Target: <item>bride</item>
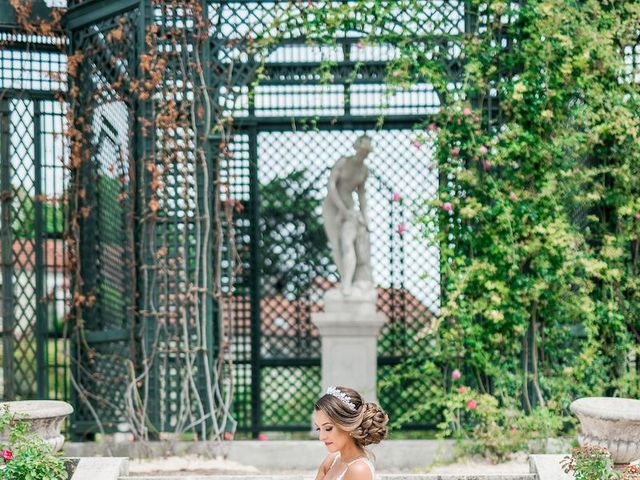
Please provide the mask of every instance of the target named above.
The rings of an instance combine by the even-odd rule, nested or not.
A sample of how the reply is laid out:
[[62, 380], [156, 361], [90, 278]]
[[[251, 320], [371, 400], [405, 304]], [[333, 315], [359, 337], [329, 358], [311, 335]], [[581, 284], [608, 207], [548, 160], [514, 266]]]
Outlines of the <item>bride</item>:
[[375, 476], [375, 469], [364, 446], [378, 443], [386, 436], [388, 416], [376, 403], [364, 403], [362, 397], [354, 390], [343, 387], [329, 387], [324, 395], [314, 404], [314, 423], [320, 439], [328, 449], [329, 454], [320, 466], [315, 480], [373, 480]]

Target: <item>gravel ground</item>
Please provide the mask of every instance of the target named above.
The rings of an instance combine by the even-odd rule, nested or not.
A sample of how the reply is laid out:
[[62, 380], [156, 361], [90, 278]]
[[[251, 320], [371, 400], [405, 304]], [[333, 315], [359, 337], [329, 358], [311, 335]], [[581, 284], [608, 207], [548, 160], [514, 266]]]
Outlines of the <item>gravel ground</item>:
[[214, 459], [196, 456], [170, 456], [170, 457], [146, 459], [136, 459], [130, 460], [129, 469], [129, 475], [141, 475], [158, 476], [171, 474], [176, 476], [183, 475], [201, 475], [224, 474], [251, 474], [260, 473], [257, 468], [222, 459]]
[[[299, 471], [261, 471], [254, 467], [222, 459], [213, 459], [196, 456], [171, 457], [148, 459], [136, 459], [130, 461], [130, 475], [143, 475], [154, 476], [171, 475], [175, 476], [223, 474], [288, 473], [303, 473]], [[436, 465], [425, 472], [409, 472], [413, 473], [453, 474], [511, 474], [530, 473], [526, 453], [515, 455], [506, 462], [498, 464], [493, 464], [482, 458], [463, 459], [454, 463]], [[310, 474], [314, 472], [303, 472]]]
[[427, 473], [442, 474], [513, 474], [530, 473], [528, 459], [528, 455], [524, 453], [519, 453], [512, 455], [505, 463], [494, 464], [483, 458], [465, 458], [453, 463], [433, 466]]

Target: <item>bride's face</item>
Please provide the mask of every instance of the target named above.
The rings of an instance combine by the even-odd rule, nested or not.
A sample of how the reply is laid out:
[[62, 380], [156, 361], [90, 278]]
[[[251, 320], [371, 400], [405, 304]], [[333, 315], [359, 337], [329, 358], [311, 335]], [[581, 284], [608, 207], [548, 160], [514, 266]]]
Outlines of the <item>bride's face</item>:
[[329, 452], [333, 453], [342, 450], [348, 443], [353, 441], [349, 434], [335, 425], [331, 419], [321, 410], [314, 411], [314, 421], [317, 431], [319, 431], [319, 438], [325, 445]]

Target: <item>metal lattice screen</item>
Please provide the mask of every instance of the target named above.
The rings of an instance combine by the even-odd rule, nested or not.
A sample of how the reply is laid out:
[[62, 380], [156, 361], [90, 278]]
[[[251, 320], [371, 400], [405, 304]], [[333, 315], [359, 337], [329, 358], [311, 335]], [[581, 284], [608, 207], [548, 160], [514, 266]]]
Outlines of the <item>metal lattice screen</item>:
[[2, 388], [2, 398], [68, 398], [69, 390], [64, 322], [68, 297], [68, 280], [63, 232], [66, 203], [65, 190], [68, 180], [64, 167], [65, 154], [63, 140], [65, 106], [56, 99], [56, 92], [64, 87], [64, 56], [57, 52], [56, 40], [34, 36], [30, 38], [6, 32], [0, 32], [0, 98], [0, 146], [2, 215], [0, 228], [2, 236]]
[[[308, 412], [294, 405], [310, 405], [320, 391], [319, 338], [309, 316], [322, 308], [322, 294], [338, 281], [319, 219], [319, 204], [325, 193], [328, 170], [339, 156], [351, 153], [354, 139], [365, 131], [373, 137], [376, 150], [368, 161], [371, 171], [368, 187], [375, 275], [379, 295], [378, 308], [388, 316], [378, 347], [381, 380], [415, 349], [411, 338], [438, 315], [439, 281], [437, 252], [426, 249], [412, 223], [422, 203], [435, 193], [437, 173], [431, 164], [431, 139], [417, 140], [410, 127], [437, 111], [441, 104], [432, 85], [423, 81], [407, 90], [397, 90], [384, 83], [387, 65], [398, 54], [394, 45], [362, 45], [357, 32], [340, 33], [335, 46], [311, 46], [298, 39], [300, 30], [289, 29], [283, 42], [269, 51], [260, 85], [253, 87], [258, 60], [245, 53], [250, 42], [268, 30], [285, 5], [277, 2], [209, 1], [208, 73], [211, 95], [219, 104], [213, 115], [234, 115], [236, 131], [223, 174], [231, 186], [224, 199], [238, 201], [234, 227], [242, 270], [232, 292], [233, 320], [232, 327], [236, 385], [234, 414], [243, 430], [308, 429]], [[163, 430], [177, 429], [176, 414], [183, 408], [178, 395], [185, 357], [175, 349], [175, 339], [182, 334], [173, 322], [183, 303], [180, 294], [195, 273], [187, 268], [182, 279], [175, 264], [191, 257], [196, 236], [193, 217], [204, 198], [198, 193], [206, 179], [198, 170], [171, 171], [178, 163], [193, 164], [189, 151], [194, 132], [172, 132], [158, 127], [153, 136], [140, 135], [154, 115], [153, 102], [135, 104], [132, 84], [140, 79], [140, 54], [145, 52], [147, 27], [189, 26], [185, 11], [155, 9], [152, 2], [126, 2], [110, 5], [96, 15], [90, 2], [72, 2], [67, 24], [71, 49], [83, 55], [72, 60], [78, 99], [76, 115], [87, 125], [86, 162], [71, 182], [62, 174], [61, 146], [47, 147], [62, 127], [63, 108], [51, 99], [7, 98], [3, 104], [3, 133], [4, 146], [20, 159], [5, 176], [25, 185], [29, 195], [37, 199], [38, 184], [48, 197], [71, 198], [79, 223], [83, 297], [92, 301], [82, 310], [86, 334], [71, 341], [73, 377], [99, 414], [100, 428], [92, 411], [76, 396], [77, 413], [72, 427], [78, 432], [116, 429], [127, 421], [125, 385], [131, 384], [131, 370], [153, 338], [162, 336], [148, 391], [152, 421]], [[27, 308], [15, 307], [16, 315], [25, 317], [16, 352], [24, 371], [19, 374], [37, 390], [37, 363], [64, 370], [66, 362], [55, 353], [42, 354], [32, 332], [59, 329], [52, 313], [33, 317], [29, 308], [45, 311], [35, 300], [44, 285], [62, 285], [46, 295], [61, 310], [71, 284], [62, 271], [63, 253], [49, 255], [47, 235], [41, 236], [40, 256], [28, 254], [28, 241], [17, 242], [18, 254], [4, 247], [9, 227], [3, 224], [3, 255], [25, 268], [21, 278], [5, 267], [3, 280], [19, 284]], [[408, 23], [398, 7], [397, 22], [389, 27], [399, 35], [439, 37], [429, 45], [453, 73], [457, 67], [457, 42], [465, 27], [464, 2], [424, 1], [424, 19]], [[12, 90], [53, 90], [65, 88], [64, 54], [26, 52], [2, 48], [3, 79]], [[169, 152], [179, 161], [170, 168], [156, 161], [166, 181], [156, 193], [146, 189], [152, 178], [146, 156], [160, 152], [178, 135], [182, 146]], [[392, 415], [406, 408], [422, 391], [383, 392], [379, 399]], [[145, 206], [155, 198], [166, 212], [150, 231], [132, 224], [132, 218], [146, 218]], [[170, 65], [159, 95], [169, 95], [177, 84], [186, 97], [192, 87], [178, 77], [181, 65]], [[331, 84], [323, 84], [317, 69], [325, 58], [333, 60]], [[26, 200], [17, 205], [2, 203], [16, 219], [26, 209]], [[55, 208], [43, 204], [36, 209], [36, 216], [57, 215]], [[43, 263], [56, 265], [40, 277], [29, 272]], [[150, 285], [143, 280], [152, 267], [158, 271]], [[61, 236], [50, 248], [62, 253]], [[211, 328], [216, 325], [216, 311], [209, 311]], [[71, 395], [65, 377], [62, 396]], [[46, 152], [38, 168], [39, 149]], [[6, 293], [4, 305], [14, 307]]]
[[78, 155], [82, 163], [76, 170], [70, 195], [73, 206], [72, 222], [78, 222], [77, 234], [71, 229], [72, 241], [78, 241], [79, 276], [73, 277], [82, 299], [73, 299], [83, 306], [74, 320], [80, 327], [71, 333], [75, 404], [72, 431], [83, 434], [102, 430], [111, 431], [128, 422], [125, 393], [131, 377], [130, 363], [136, 346], [133, 316], [135, 275], [133, 243], [133, 211], [134, 197], [131, 157], [134, 116], [129, 86], [137, 70], [136, 47], [139, 12], [134, 10], [99, 21], [77, 26], [70, 34], [75, 53], [71, 95], [76, 94], [74, 101], [76, 129], [86, 135]]
[[[236, 302], [236, 353], [238, 362], [236, 403], [241, 427], [249, 428], [250, 415], [251, 368], [260, 370], [260, 424], [263, 429], [307, 428], [309, 413], [305, 408], [294, 409], [291, 405], [310, 406], [320, 392], [320, 338], [311, 321], [311, 313], [323, 310], [322, 298], [326, 290], [335, 286], [339, 280], [331, 258], [321, 221], [320, 210], [330, 167], [340, 156], [352, 153], [353, 141], [365, 131], [328, 130], [305, 132], [278, 131], [260, 133], [257, 137], [257, 168], [260, 240], [259, 255], [253, 255], [250, 249], [243, 249], [247, 277], [258, 274], [260, 278], [260, 298], [253, 308], [248, 298]], [[415, 352], [414, 337], [430, 325], [438, 313], [439, 297], [438, 251], [425, 247], [419, 232], [411, 224], [422, 203], [435, 195], [438, 179], [431, 160], [431, 147], [416, 142], [414, 133], [409, 129], [386, 130], [372, 134], [376, 150], [367, 161], [370, 171], [367, 196], [370, 220], [374, 275], [378, 285], [378, 309], [388, 317], [379, 339], [379, 359], [382, 376], [403, 358]], [[248, 152], [239, 142], [234, 150], [237, 165], [244, 163], [244, 169], [233, 172], [237, 187], [233, 194], [249, 206], [248, 186], [251, 168]], [[412, 399], [425, 392], [406, 391], [389, 399], [382, 395], [380, 400], [391, 413], [408, 408]], [[251, 316], [259, 319], [259, 350], [251, 359], [252, 338], [256, 333]], [[248, 235], [251, 222], [243, 218], [238, 220], [238, 230]], [[250, 277], [237, 286], [246, 285], [249, 292]]]
[[[249, 41], [261, 35], [281, 12], [273, 2], [211, 2], [212, 22], [222, 25], [213, 44], [218, 60], [214, 69], [223, 75], [231, 63], [238, 78], [233, 88], [222, 91], [220, 97], [234, 100], [227, 105], [238, 126], [230, 162], [231, 197], [243, 204], [235, 225], [244, 272], [236, 285], [233, 340], [237, 368], [235, 410], [241, 428], [257, 433], [261, 430], [308, 430], [311, 405], [320, 392], [320, 341], [310, 315], [322, 309], [323, 293], [338, 282], [321, 222], [320, 207], [325, 191], [330, 166], [342, 155], [352, 154], [354, 140], [365, 131], [373, 137], [375, 151], [367, 161], [370, 169], [368, 195], [374, 274], [378, 287], [378, 309], [388, 316], [379, 340], [379, 381], [386, 379], [417, 347], [413, 340], [439, 315], [439, 252], [427, 248], [413, 224], [420, 207], [435, 194], [439, 176], [432, 162], [433, 138], [417, 138], [410, 127], [436, 113], [441, 104], [432, 84], [420, 82], [408, 89], [395, 89], [384, 82], [387, 65], [397, 56], [395, 45], [364, 45], [359, 37], [367, 32], [341, 32], [333, 45], [309, 45], [296, 39], [296, 28], [287, 31], [284, 42], [271, 50], [264, 66], [264, 76], [256, 88], [252, 84], [252, 61], [241, 54]], [[424, 2], [424, 20], [412, 25], [403, 18], [401, 2], [397, 2], [397, 22], [387, 26], [400, 36], [409, 34], [419, 42], [422, 35], [439, 37], [428, 44], [452, 73], [453, 88], [459, 50], [456, 45], [465, 29], [464, 2]], [[416, 399], [427, 394], [430, 386], [417, 384], [400, 391], [379, 391], [380, 401], [393, 417], [411, 407]], [[334, 62], [329, 69], [330, 83], [323, 83], [318, 67], [326, 59]], [[426, 426], [434, 421], [426, 415], [413, 426]], [[378, 121], [381, 116], [386, 118], [381, 128]]]

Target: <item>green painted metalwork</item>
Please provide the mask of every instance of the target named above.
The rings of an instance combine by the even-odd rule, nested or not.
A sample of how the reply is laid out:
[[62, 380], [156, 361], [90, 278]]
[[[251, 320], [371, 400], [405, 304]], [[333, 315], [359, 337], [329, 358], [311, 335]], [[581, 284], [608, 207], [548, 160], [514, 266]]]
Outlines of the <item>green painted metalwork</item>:
[[[80, 90], [76, 114], [90, 126], [86, 164], [72, 179], [62, 176], [63, 190], [75, 185], [83, 188], [83, 197], [69, 208], [88, 213], [80, 218], [82, 295], [95, 297], [95, 303], [83, 309], [84, 338], [66, 338], [51, 325], [50, 311], [37, 301], [49, 296], [48, 254], [39, 246], [35, 259], [36, 321], [24, 333], [35, 337], [25, 348], [38, 360], [27, 362], [15, 335], [7, 335], [16, 324], [15, 300], [8, 290], [15, 289], [12, 222], [26, 206], [12, 207], [11, 181], [27, 181], [12, 165], [11, 141], [21, 137], [13, 147], [31, 151], [37, 192], [56, 171], [47, 162], [46, 143], [39, 141], [56, 130], [43, 128], [49, 118], [62, 119], [63, 111], [51, 111], [53, 91], [67, 89], [67, 79], [41, 82], [18, 41], [0, 49], [3, 58], [16, 67], [0, 74], [6, 97], [1, 100], [2, 216], [4, 363], [5, 374], [20, 362], [29, 391], [17, 395], [72, 397], [76, 410], [70, 429], [81, 438], [100, 430], [113, 431], [128, 421], [124, 389], [131, 380], [130, 363], [136, 375], [142, 373], [149, 350], [160, 344], [145, 387], [149, 424], [159, 431], [176, 430], [176, 414], [182, 407], [180, 377], [184, 362], [181, 352], [172, 350], [172, 338], [181, 334], [171, 322], [171, 313], [185, 305], [178, 295], [195, 273], [187, 269], [183, 278], [170, 262], [195, 261], [193, 223], [185, 219], [197, 207], [213, 209], [215, 199], [195, 196], [181, 185], [194, 185], [199, 193], [212, 186], [218, 172], [229, 185], [221, 200], [237, 204], [233, 225], [242, 269], [231, 293], [227, 277], [222, 284], [234, 312], [231, 332], [235, 387], [234, 416], [239, 429], [255, 435], [264, 430], [308, 430], [311, 404], [320, 393], [320, 338], [309, 318], [322, 307], [322, 294], [339, 281], [318, 219], [329, 165], [341, 155], [350, 153], [354, 139], [365, 131], [374, 137], [377, 151], [372, 158], [370, 188], [375, 265], [379, 282], [378, 308], [388, 316], [379, 344], [380, 380], [391, 374], [415, 349], [411, 337], [438, 314], [439, 288], [437, 252], [422, 250], [410, 228], [412, 215], [439, 180], [430, 165], [431, 144], [416, 145], [413, 124], [437, 113], [441, 103], [432, 85], [421, 83], [409, 91], [386, 97], [384, 79], [393, 46], [362, 46], [354, 36], [339, 37], [336, 46], [322, 50], [306, 44], [292, 32], [270, 51], [260, 85], [254, 86], [257, 59], [242, 54], [248, 36], [259, 37], [282, 2], [233, 0], [206, 1], [211, 36], [201, 53], [213, 106], [211, 122], [230, 115], [235, 119], [235, 136], [225, 148], [219, 135], [208, 136], [207, 172], [196, 166], [188, 175], [173, 166], [161, 196], [169, 207], [152, 225], [146, 217], [152, 192], [148, 161], [160, 163], [154, 155], [166, 131], [144, 135], [145, 123], [153, 120], [154, 102], [136, 99], [130, 85], [143, 76], [138, 59], [146, 51], [145, 30], [155, 24], [161, 30], [175, 20], [155, 9], [149, 0], [72, 0], [64, 21], [70, 52], [84, 52], [71, 85]], [[425, 2], [425, 23], [414, 35], [438, 39], [443, 51], [452, 51], [470, 21], [463, 1]], [[205, 300], [208, 327], [204, 350], [195, 363], [198, 370], [211, 365], [220, 348], [221, 314], [210, 295]], [[381, 403], [394, 417], [427, 391], [380, 392]], [[62, 239], [46, 230], [50, 206], [37, 204], [35, 243]], [[47, 68], [64, 74], [65, 57], [45, 43], [34, 54], [47, 55]], [[335, 56], [332, 85], [323, 84], [317, 70], [324, 55]], [[459, 60], [443, 56], [454, 83], [460, 72]], [[91, 408], [70, 384], [68, 369], [89, 397]], [[231, 152], [217, 173], [212, 167], [222, 147]], [[155, 245], [166, 245], [166, 260], [159, 271]], [[54, 291], [55, 302], [68, 301], [70, 280], [65, 278], [66, 292]], [[60, 345], [72, 349], [71, 364], [58, 356]], [[198, 278], [206, 291], [212, 291], [211, 278]], [[426, 427], [434, 419], [422, 418], [413, 427]], [[5, 377], [5, 396], [16, 386]], [[220, 255], [228, 262], [231, 248], [226, 245]], [[177, 76], [181, 66], [175, 63], [167, 71]], [[424, 270], [435, 273], [436, 278], [423, 280]], [[159, 87], [159, 95], [168, 95], [166, 85]]]
[[[62, 87], [62, 66], [66, 59], [54, 48], [55, 42], [48, 38], [33, 37], [28, 45], [24, 37], [1, 31], [3, 45], [0, 54], [3, 67], [0, 73], [0, 87], [2, 94], [0, 120], [2, 124], [0, 159], [2, 163], [2, 206], [3, 366], [4, 374], [3, 397], [7, 399], [22, 398], [68, 398], [65, 340], [60, 337], [67, 298], [65, 291], [65, 263], [62, 236], [63, 229], [64, 155], [62, 144], [64, 108], [54, 99], [54, 93]], [[39, 1], [34, 6], [34, 13], [44, 15], [39, 6]]]
[[[223, 79], [233, 62], [235, 94], [226, 93], [220, 96], [239, 100], [234, 113], [237, 130], [233, 147], [233, 169], [230, 173], [232, 195], [245, 206], [235, 220], [239, 238], [248, 238], [248, 248], [240, 248], [244, 270], [237, 282], [237, 297], [249, 293], [250, 303], [236, 301], [234, 337], [236, 357], [236, 413], [240, 428], [254, 434], [267, 430], [308, 430], [311, 404], [319, 392], [320, 377], [319, 338], [309, 316], [321, 307], [323, 292], [339, 280], [328, 256], [323, 232], [313, 220], [318, 218], [328, 168], [337, 157], [351, 152], [351, 143], [360, 133], [371, 133], [380, 152], [369, 162], [373, 173], [370, 184], [375, 261], [380, 269], [378, 308], [390, 317], [381, 334], [379, 349], [380, 380], [391, 374], [416, 347], [411, 338], [438, 313], [438, 278], [422, 283], [417, 278], [426, 271], [437, 272], [437, 252], [422, 252], [410, 238], [410, 233], [398, 233], [401, 223], [409, 230], [412, 212], [438, 183], [437, 172], [430, 173], [428, 162], [430, 145], [414, 146], [412, 127], [417, 122], [437, 113], [441, 103], [430, 85], [419, 85], [403, 100], [400, 94], [385, 105], [384, 94], [388, 46], [361, 46], [357, 37], [340, 37], [323, 54], [336, 62], [328, 69], [333, 83], [324, 85], [318, 70], [323, 53], [291, 34], [270, 52], [260, 84], [251, 92], [255, 65], [231, 60], [249, 36], [258, 37], [279, 8], [276, 2], [214, 1], [210, 5], [212, 24], [225, 26], [211, 37], [213, 67]], [[413, 32], [418, 42], [421, 36], [440, 42], [444, 51], [450, 51], [463, 34], [466, 20], [464, 2], [425, 2], [425, 25]], [[379, 399], [393, 417], [427, 392], [423, 391], [380, 392]], [[455, 83], [460, 70], [457, 58], [443, 58]], [[434, 419], [422, 418], [411, 427], [427, 427]], [[384, 127], [378, 129], [379, 115], [385, 115]], [[402, 197], [402, 202], [394, 202], [394, 193]]]
[[10, 138], [9, 102], [3, 98], [0, 102], [0, 172], [1, 194], [0, 199], [2, 203], [1, 219], [2, 251], [2, 323], [3, 345], [3, 391], [5, 398], [11, 399], [15, 398], [15, 384], [9, 372], [13, 372], [14, 356], [14, 338], [13, 334], [14, 326], [14, 299], [12, 282], [11, 267], [13, 263], [11, 223], [11, 174], [9, 164], [10, 148], [9, 150]]
[[[15, 11], [11, 5], [9, 0], [0, 0], [0, 30], [5, 29], [13, 30], [17, 25]], [[31, 18], [49, 19], [51, 10], [44, 0], [31, 0]]]
[[94, 298], [80, 309], [82, 319], [73, 318], [82, 328], [75, 328], [72, 337], [72, 364], [74, 368], [74, 414], [70, 425], [74, 435], [86, 438], [99, 431], [114, 431], [128, 422], [126, 389], [131, 377], [129, 366], [136, 348], [137, 338], [135, 318], [135, 254], [132, 244], [135, 192], [132, 155], [135, 112], [128, 88], [136, 70], [138, 48], [137, 44], [138, 32], [142, 26], [138, 3], [99, 2], [94, 10], [90, 4], [70, 8], [67, 26], [72, 52], [83, 52], [70, 86], [78, 90], [74, 116], [79, 124], [74, 126], [89, 135], [82, 146], [84, 159], [71, 184], [81, 190], [71, 211], [78, 212], [79, 236], [79, 266], [81, 277], [80, 293], [86, 298]]

